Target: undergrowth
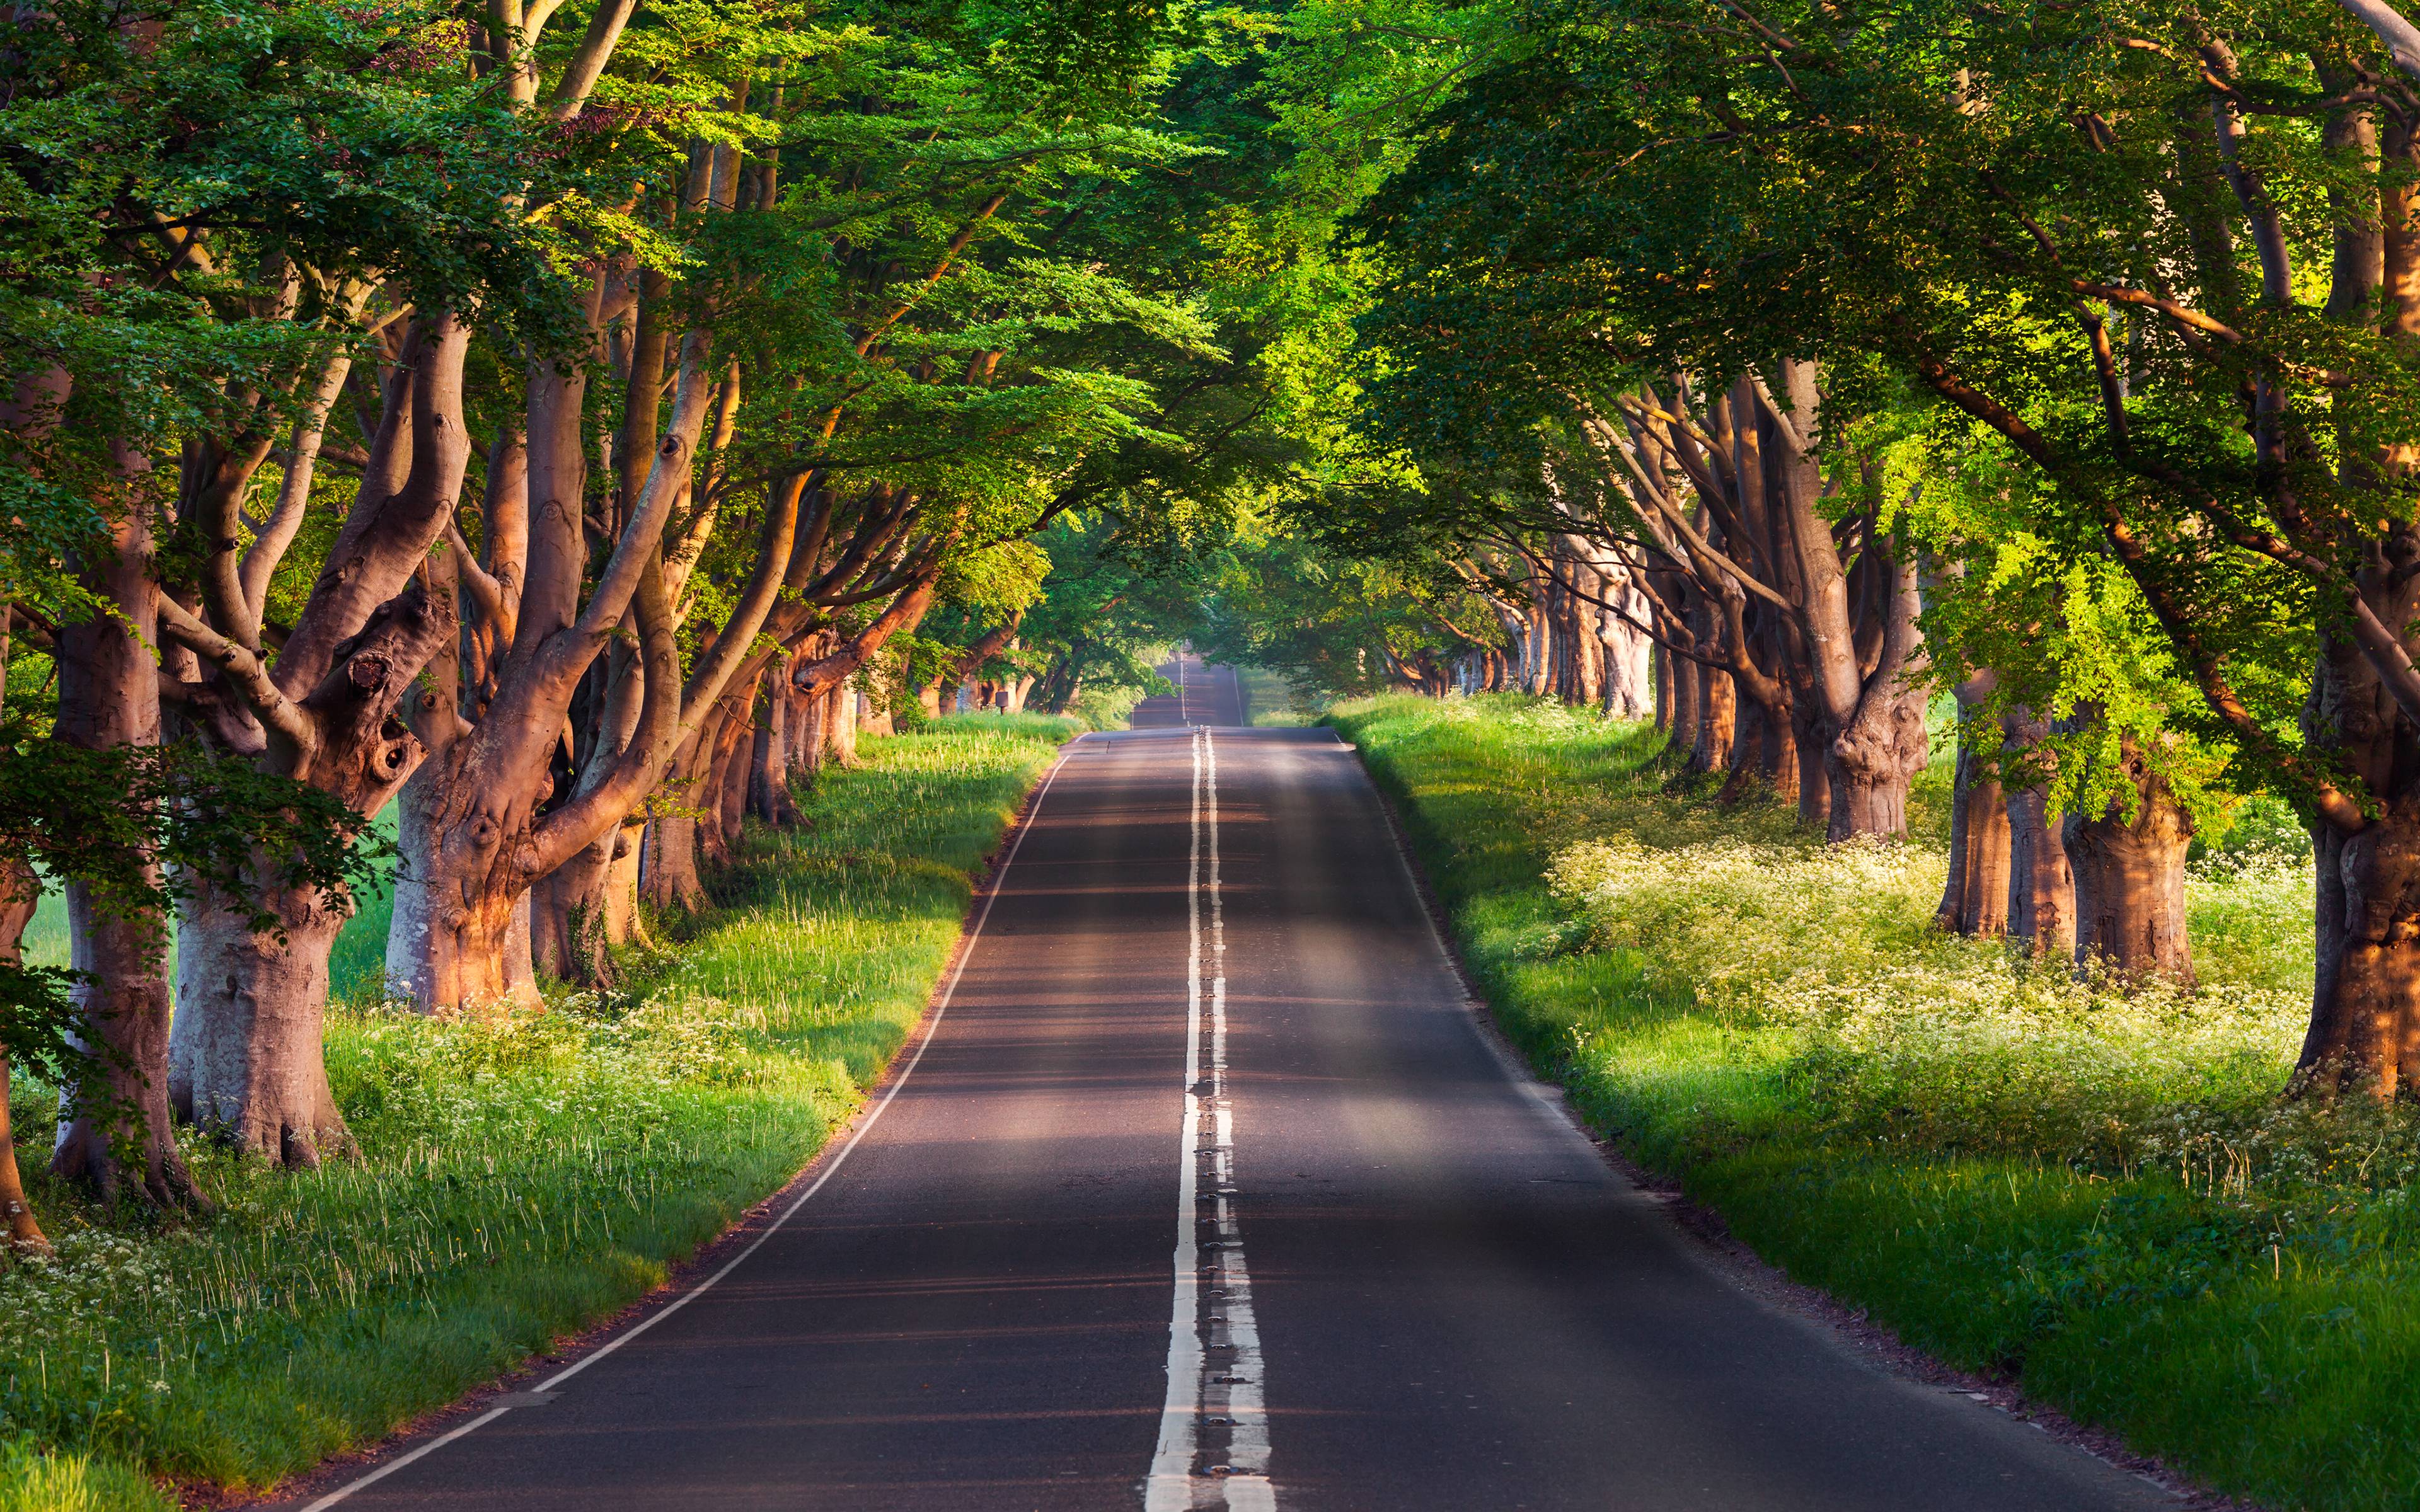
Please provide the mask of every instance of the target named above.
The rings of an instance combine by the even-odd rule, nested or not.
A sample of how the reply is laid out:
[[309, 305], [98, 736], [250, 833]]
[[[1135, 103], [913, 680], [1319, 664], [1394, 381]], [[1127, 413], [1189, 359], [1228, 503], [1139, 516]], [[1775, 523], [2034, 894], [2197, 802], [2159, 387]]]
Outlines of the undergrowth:
[[2420, 1119], [2367, 1104], [2316, 1107], [2282, 1096], [2307, 1013], [2312, 955], [2310, 861], [2260, 808], [2195, 862], [2188, 909], [2201, 987], [2131, 991], [2030, 962], [2006, 945], [1943, 936], [1930, 922], [1944, 883], [1945, 761], [1918, 781], [1912, 843], [1824, 848], [1770, 803], [1726, 810], [1675, 789], [1652, 732], [1526, 699], [1385, 699], [1342, 706], [1332, 717], [1399, 804], [1472, 969], [1509, 1033], [1643, 1165], [1674, 1177], [1762, 1254], [1956, 1365], [1997, 1374], [2224, 1489], [2286, 1507], [2420, 1507], [2420, 1233], [2413, 1222]]
[[[283, 1176], [194, 1140], [188, 1151], [217, 1211], [188, 1223], [146, 1224], [94, 1209], [36, 1174], [33, 1196], [59, 1250], [55, 1261], [0, 1266], [0, 1512], [158, 1509], [172, 1502], [153, 1478], [254, 1492], [388, 1432], [662, 1284], [671, 1267], [788, 1179], [845, 1122], [919, 1017], [957, 935], [974, 875], [1073, 721], [982, 717], [934, 721], [919, 733], [863, 741], [858, 768], [830, 772], [803, 804], [809, 828], [751, 837], [740, 863], [715, 880], [715, 907], [646, 962], [634, 990], [610, 995], [555, 994], [547, 1011], [422, 1016], [363, 991], [331, 1013], [326, 1041], [331, 1082], [365, 1155], [306, 1176]], [[29, 1087], [18, 1104], [21, 1159], [38, 1174], [54, 1124], [55, 1100]]]

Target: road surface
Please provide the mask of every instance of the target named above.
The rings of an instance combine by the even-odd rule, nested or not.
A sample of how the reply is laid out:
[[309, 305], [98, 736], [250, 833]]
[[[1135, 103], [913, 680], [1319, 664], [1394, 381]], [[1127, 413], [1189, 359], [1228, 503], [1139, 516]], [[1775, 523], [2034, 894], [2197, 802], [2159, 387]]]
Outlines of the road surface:
[[1774, 1310], [1725, 1277], [1492, 1050], [1472, 1018], [1356, 757], [1326, 730], [1190, 729], [1237, 716], [1233, 673], [1185, 659], [1182, 694], [1138, 709], [1133, 731], [1089, 737], [1069, 748], [1002, 872], [940, 1018], [878, 1112], [774, 1209], [789, 1212], [706, 1289], [541, 1388], [464, 1420], [471, 1431], [410, 1443], [287, 1504], [368, 1512], [763, 1509], [1357, 1508], [2045, 1512], [2176, 1504], [2154, 1488], [1964, 1396], [1884, 1374], [1812, 1322]]

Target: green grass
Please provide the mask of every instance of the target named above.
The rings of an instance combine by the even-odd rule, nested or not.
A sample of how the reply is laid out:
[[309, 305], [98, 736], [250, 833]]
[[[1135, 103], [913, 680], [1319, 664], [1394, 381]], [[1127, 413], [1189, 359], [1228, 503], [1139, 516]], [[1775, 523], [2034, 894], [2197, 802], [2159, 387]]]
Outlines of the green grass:
[[[847, 1119], [917, 1020], [954, 945], [976, 873], [1073, 721], [995, 717], [941, 719], [912, 734], [864, 741], [860, 768], [830, 774], [805, 804], [811, 828], [753, 839], [741, 863], [713, 881], [717, 906], [655, 964], [645, 991], [621, 999], [563, 998], [547, 1012], [431, 1019], [382, 1007], [340, 1008], [327, 1031], [331, 1077], [365, 1157], [307, 1177], [283, 1177], [204, 1147], [191, 1153], [220, 1211], [192, 1224], [149, 1228], [91, 1210], [38, 1176], [34, 1195], [61, 1258], [0, 1270], [0, 1507], [153, 1509], [168, 1504], [152, 1477], [256, 1491], [388, 1432], [661, 1284], [670, 1267], [790, 1178]], [[19, 1105], [22, 1152], [38, 1171], [55, 1106], [33, 1089]]]
[[2411, 1113], [2292, 1105], [2279, 1097], [2308, 1011], [2310, 865], [2288, 849], [2216, 845], [2190, 884], [2190, 924], [2205, 982], [2202, 991], [2125, 993], [1930, 927], [1942, 879], [1944, 762], [1920, 781], [1914, 844], [1825, 850], [1768, 805], [1729, 811], [1669, 792], [1652, 732], [1520, 699], [1386, 699], [1342, 706], [1332, 717], [1399, 805], [1472, 970], [1509, 1033], [1642, 1164], [1674, 1177], [1762, 1254], [1956, 1365], [1994, 1373], [2221, 1488], [2286, 1507], [2420, 1508], [2420, 1229], [2413, 1222], [2420, 1133]]

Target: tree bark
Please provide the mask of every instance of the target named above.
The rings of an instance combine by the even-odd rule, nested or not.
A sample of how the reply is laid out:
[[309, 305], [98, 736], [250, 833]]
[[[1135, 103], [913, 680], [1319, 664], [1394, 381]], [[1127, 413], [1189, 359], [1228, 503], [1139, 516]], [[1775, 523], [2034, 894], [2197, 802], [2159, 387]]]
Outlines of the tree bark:
[[2008, 793], [2005, 803], [2009, 825], [2009, 933], [2028, 942], [2036, 957], [2071, 959], [2076, 944], [2075, 881], [2064, 842], [2063, 826], [2048, 812], [2046, 796], [2040, 789]]
[[2012, 830], [2008, 807], [1990, 757], [1970, 744], [1961, 743], [1953, 804], [1949, 874], [1936, 919], [1945, 931], [1975, 937], [1996, 937], [2007, 933], [2011, 892]]
[[[532, 885], [529, 899], [532, 949], [535, 964], [564, 981], [586, 988], [607, 988], [619, 983], [613, 949], [627, 943], [633, 903], [615, 895], [616, 887], [632, 879], [628, 870], [615, 867], [632, 842], [625, 826], [617, 825], [597, 836], [557, 869]], [[626, 643], [615, 642], [592, 675], [602, 672], [603, 698], [592, 701], [596, 717], [573, 792], [585, 795], [606, 780], [624, 760], [636, 734], [643, 706], [644, 678], [640, 656]]]
[[[106, 1203], [123, 1197], [172, 1208], [206, 1208], [177, 1149], [167, 1098], [170, 995], [165, 966], [167, 928], [157, 913], [129, 917], [100, 907], [86, 885], [70, 880], [66, 889], [73, 968], [89, 975], [72, 989], [83, 1026], [76, 1039], [101, 1057], [104, 1099], [89, 1103], [72, 1094], [63, 1100], [51, 1168], [55, 1175], [89, 1184]], [[58, 710], [54, 737], [87, 749], [156, 745], [161, 737], [159, 685], [151, 649], [157, 643], [158, 598], [149, 571], [150, 532], [138, 505], [113, 523], [106, 551], [85, 575], [87, 586], [115, 611], [61, 629], [57, 638]], [[137, 1165], [131, 1170], [118, 1158], [121, 1145], [132, 1153]], [[161, 881], [156, 860], [143, 866], [155, 885]], [[140, 471], [140, 459], [128, 457], [128, 472]]]
[[511, 969], [515, 945], [525, 960], [534, 950], [531, 907], [524, 895], [489, 898], [444, 872], [442, 859], [450, 825], [442, 784], [414, 779], [398, 797], [398, 859], [386, 958], [389, 991], [430, 1010], [495, 1002], [526, 1009], [543, 1006], [534, 976]]
[[1737, 706], [1730, 674], [1718, 669], [1703, 668], [1698, 680], [1700, 705], [1695, 723], [1696, 741], [1686, 768], [1690, 773], [1715, 774], [1728, 771], [1732, 762], [1736, 733]]
[[2133, 793], [2135, 814], [2129, 820], [2122, 794], [2098, 816], [2068, 815], [2063, 838], [2074, 875], [2077, 927], [2076, 958], [2081, 964], [2099, 958], [2118, 973], [2131, 977], [2160, 976], [2190, 984], [2194, 976], [2185, 919], [2185, 862], [2193, 834], [2192, 823], [2167, 786], [2127, 738], [2123, 758]]
[[1954, 691], [1959, 712], [1957, 764], [1954, 784], [1948, 876], [1936, 921], [1945, 931], [1978, 937], [1996, 937], [2007, 933], [2011, 886], [2011, 827], [1999, 771], [1999, 754], [2005, 740], [1998, 721], [1982, 724], [1980, 709], [1997, 683], [1996, 675], [1987, 668], [1958, 685]]
[[1631, 622], [1646, 622], [1650, 613], [1644, 599], [1630, 581], [1627, 569], [1620, 569], [1619, 579], [1610, 570], [1603, 577], [1606, 600], [1622, 604], [1629, 620], [1608, 608], [1600, 610], [1594, 629], [1605, 658], [1604, 708], [1608, 716], [1623, 719], [1655, 718], [1662, 725], [1659, 699], [1660, 671], [1652, 663], [1653, 642]]
[[[0, 1218], [6, 1218], [10, 1250], [50, 1255], [52, 1248], [40, 1228], [25, 1194], [16, 1154], [10, 1117], [9, 1064], [5, 1050], [0, 1050]], [[15, 968], [23, 965], [22, 940], [39, 903], [40, 886], [31, 868], [14, 857], [0, 857], [0, 964]]]
[[1787, 709], [1776, 718], [1768, 711], [1761, 731], [1760, 768], [1771, 796], [1779, 803], [1795, 805], [1800, 802], [1803, 781], [1795, 737]]
[[858, 764], [857, 748], [860, 726], [857, 690], [845, 682], [830, 690], [826, 717], [826, 727], [830, 739], [829, 757], [834, 764], [845, 769]]
[[[2005, 789], [2006, 808], [2010, 829], [2009, 919], [2010, 935], [2028, 941], [2036, 958], [2072, 959], [2076, 937], [2073, 873], [2066, 853], [2062, 826], [2049, 811], [2046, 794], [2040, 782], [2024, 789]], [[2002, 717], [2003, 768], [2040, 744], [2050, 732], [2049, 723], [2020, 708]]]
[[1668, 656], [1670, 716], [1667, 751], [1681, 753], [1684, 762], [1695, 752], [1702, 704], [1700, 684], [1706, 671], [1701, 664], [1686, 656]]
[[719, 787], [715, 806], [718, 817], [722, 856], [726, 860], [735, 854], [743, 836], [752, 754], [756, 727], [752, 725], [742, 729], [721, 766]]
[[[178, 1115], [232, 1146], [259, 1152], [287, 1168], [316, 1168], [326, 1156], [352, 1156], [358, 1150], [333, 1097], [321, 1051], [331, 949], [349, 915], [314, 888], [273, 887], [253, 900], [230, 899], [202, 887], [180, 911], [177, 946], [178, 1008], [170, 1037], [169, 1102]], [[248, 915], [254, 905], [274, 912], [282, 932], [255, 933]], [[254, 863], [261, 875], [275, 862], [262, 856]]]
[[763, 723], [754, 743], [750, 781], [750, 807], [764, 822], [778, 827], [795, 826], [801, 818], [789, 792], [790, 744], [793, 739], [797, 700], [791, 696], [784, 668], [777, 660], [761, 678], [765, 709]]
[[1728, 776], [1717, 795], [1717, 802], [1728, 805], [1742, 801], [1764, 786], [1767, 774], [1764, 753], [1771, 733], [1771, 723], [1766, 709], [1753, 698], [1736, 698], [1731, 763]]
[[[270, 669], [259, 667], [259, 605], [247, 595], [266, 585], [275, 562], [249, 557], [227, 579], [200, 637], [188, 611], [169, 615], [169, 630], [207, 658], [230, 690], [238, 688], [267, 733], [262, 765], [324, 792], [366, 817], [383, 807], [419, 761], [422, 746], [396, 717], [423, 670], [450, 686], [459, 671], [447, 648], [457, 633], [451, 587], [433, 594], [413, 575], [451, 584], [451, 552], [429, 553], [450, 523], [470, 452], [462, 419], [462, 371], [470, 339], [464, 322], [442, 313], [415, 320], [390, 379], [362, 484], [304, 609]], [[261, 891], [256, 898], [198, 898], [184, 910], [194, 968], [178, 973], [179, 1010], [169, 1050], [175, 1103], [213, 1133], [281, 1164], [307, 1166], [352, 1144], [326, 1093], [320, 1031], [330, 951], [341, 925], [316, 897], [298, 896], [276, 882], [282, 858], [259, 856], [252, 865]], [[286, 938], [247, 939], [246, 918], [256, 909], [285, 920]]]
[[659, 909], [694, 912], [704, 906], [706, 900], [698, 863], [694, 818], [687, 813], [659, 815], [646, 828], [646, 860], [643, 871], [642, 896]]
[[1894, 689], [1869, 686], [1854, 717], [1833, 740], [1825, 754], [1825, 772], [1831, 791], [1826, 836], [1835, 842], [1859, 837], [1900, 838], [1906, 834], [1906, 806], [1912, 778], [1924, 767], [1928, 755], [1924, 694], [1921, 687], [1903, 686]]
[[[466, 727], [452, 708], [433, 711], [432, 726], [452, 726], [451, 734], [429, 736], [430, 755], [411, 779], [404, 844], [420, 886], [408, 916], [399, 885], [396, 926], [390, 935], [389, 976], [429, 1010], [505, 996], [513, 991], [504, 954], [514, 914], [534, 884], [614, 831], [653, 787], [679, 744], [684, 706], [692, 696], [708, 702], [756, 632], [787, 563], [797, 497], [786, 495], [787, 521], [768, 511], [768, 552], [778, 543], [781, 560], [761, 562], [728, 625], [692, 674], [716, 687], [685, 689], [661, 548], [664, 524], [692, 478], [696, 443], [717, 384], [708, 373], [705, 336], [687, 336], [671, 424], [654, 449], [644, 487], [583, 606], [578, 600], [585, 563], [579, 537], [580, 501], [566, 432], [577, 429], [555, 413], [533, 410], [531, 429], [532, 570], [498, 693], [475, 726]], [[575, 790], [557, 805], [550, 771], [579, 682], [625, 618], [638, 629], [640, 705], [634, 734], [601, 768], [585, 767]]]
[[[217, 1138], [291, 1168], [316, 1168], [325, 1155], [350, 1156], [356, 1149], [330, 1093], [324, 1068], [322, 1028], [333, 947], [350, 911], [349, 902], [278, 884], [282, 858], [259, 854], [250, 863], [257, 890], [248, 899], [202, 890], [180, 906], [176, 1025], [170, 1038], [170, 1102], [177, 1111]], [[365, 816], [384, 808], [423, 748], [394, 718], [416, 674], [435, 659], [450, 676], [453, 659], [441, 649], [455, 632], [450, 603], [413, 586], [378, 609], [358, 633], [334, 648], [329, 672], [304, 700], [329, 742], [303, 779]], [[255, 935], [249, 922], [256, 910], [278, 919], [278, 930]]]

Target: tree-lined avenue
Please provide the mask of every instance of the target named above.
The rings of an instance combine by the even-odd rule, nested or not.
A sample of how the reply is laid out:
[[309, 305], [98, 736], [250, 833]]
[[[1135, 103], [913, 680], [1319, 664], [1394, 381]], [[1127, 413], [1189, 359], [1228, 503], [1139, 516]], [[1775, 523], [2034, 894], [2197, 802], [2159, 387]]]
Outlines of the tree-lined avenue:
[[[1172, 696], [1139, 709], [1136, 729], [1076, 742], [1029, 818], [947, 1007], [912, 1070], [821, 1191], [718, 1285], [570, 1381], [343, 1498], [348, 1512], [481, 1508], [1128, 1508], [1140, 1505], [1167, 1390], [1191, 941], [1206, 925], [1202, 814], [1216, 825], [1235, 1237], [1251, 1262], [1275, 1505], [1286, 1507], [2109, 1508], [2165, 1504], [2166, 1496], [1989, 1408], [1880, 1372], [1812, 1323], [1777, 1313], [1728, 1281], [1488, 1046], [1426, 918], [1374, 789], [1330, 730], [1214, 730], [1215, 807], [1203, 807], [1202, 735], [1176, 723]], [[1233, 1438], [1210, 1403], [1181, 1505], [1242, 1505], [1218, 1472]], [[1233, 672], [1186, 664], [1187, 704], [1233, 714]], [[356, 1467], [280, 1504], [307, 1507], [364, 1474]]]

